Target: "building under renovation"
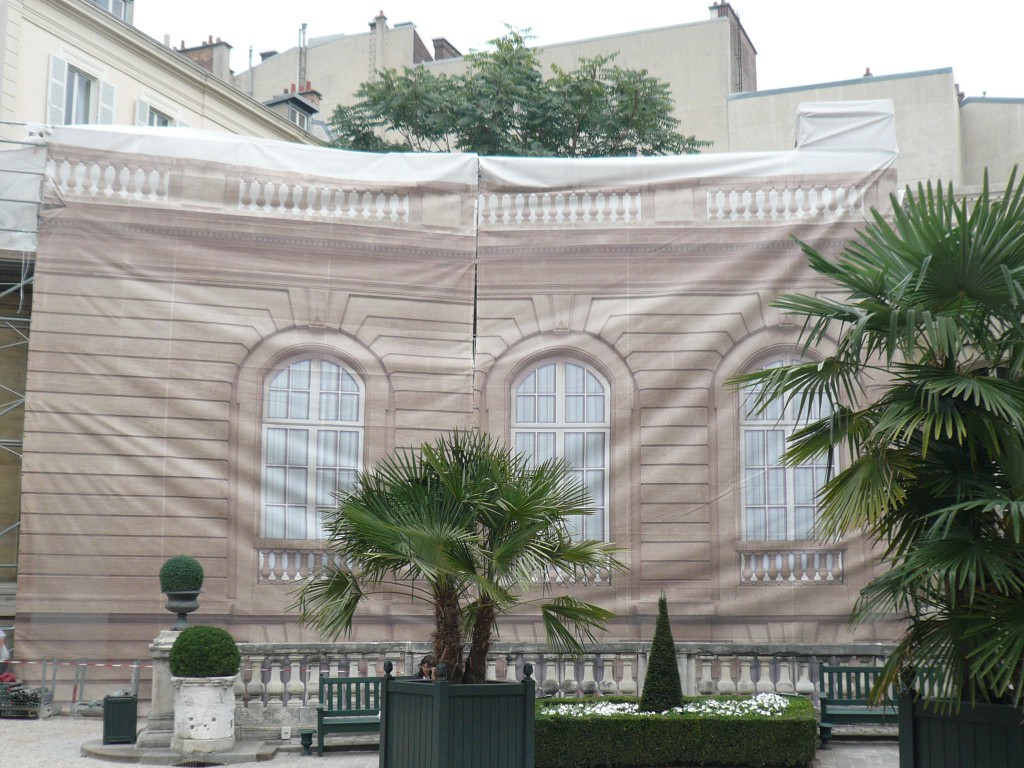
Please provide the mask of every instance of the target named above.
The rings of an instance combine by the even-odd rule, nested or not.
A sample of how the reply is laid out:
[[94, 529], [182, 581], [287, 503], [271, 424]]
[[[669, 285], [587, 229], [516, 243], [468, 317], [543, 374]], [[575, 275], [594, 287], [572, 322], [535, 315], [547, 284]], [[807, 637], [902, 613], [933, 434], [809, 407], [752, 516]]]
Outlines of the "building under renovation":
[[[181, 552], [199, 558], [207, 571], [200, 618], [228, 627], [240, 641], [291, 643], [318, 639], [296, 627], [291, 590], [324, 555], [320, 519], [334, 491], [395, 447], [418, 444], [454, 427], [485, 429], [535, 457], [565, 456], [585, 479], [597, 507], [580, 534], [620, 546], [629, 571], [585, 584], [565, 583], [558, 573], [538, 574], [538, 585], [569, 591], [616, 611], [608, 639], [648, 639], [661, 592], [669, 597], [677, 639], [824, 643], [889, 637], [891, 625], [847, 629], [847, 613], [875, 564], [862, 539], [818, 543], [809, 537], [824, 465], [781, 466], [779, 451], [794, 424], [785, 413], [750, 416], [730, 377], [801, 355], [799, 325], [769, 307], [780, 291], [826, 291], [790, 236], [835, 254], [894, 189], [896, 151], [890, 103], [806, 104], [797, 118], [798, 147], [788, 152], [606, 160], [506, 159], [459, 155], [368, 155], [184, 129], [60, 127], [3, 154], [4, 178], [43, 177], [27, 356], [17, 607], [17, 650], [21, 658], [136, 658], [167, 620], [156, 577], [164, 558]], [[357, 619], [354, 640], [426, 640], [431, 626], [422, 606], [379, 599]], [[525, 608], [502, 625], [502, 640], [540, 640], [539, 618]]]

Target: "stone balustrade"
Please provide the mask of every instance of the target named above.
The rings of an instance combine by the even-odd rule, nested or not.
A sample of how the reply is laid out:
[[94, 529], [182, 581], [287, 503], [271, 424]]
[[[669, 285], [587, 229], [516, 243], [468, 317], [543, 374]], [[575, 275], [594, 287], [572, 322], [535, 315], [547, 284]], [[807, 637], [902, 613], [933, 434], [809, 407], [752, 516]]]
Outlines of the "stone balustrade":
[[[427, 643], [331, 644], [239, 644], [244, 659], [235, 687], [238, 704], [236, 719], [246, 738], [271, 738], [282, 727], [315, 724], [319, 676], [371, 676], [383, 674], [384, 662], [391, 661], [396, 676], [413, 674], [420, 658], [431, 650]], [[819, 664], [877, 665], [882, 663], [891, 648], [878, 644], [836, 646], [721, 643], [675, 643], [684, 695], [744, 694], [767, 692], [804, 695], [817, 700]], [[525, 663], [533, 664], [538, 696], [573, 697], [585, 695], [639, 695], [643, 689], [650, 643], [620, 642], [592, 646], [581, 660], [550, 652], [543, 644], [497, 643], [488, 659], [487, 680], [520, 680]]]

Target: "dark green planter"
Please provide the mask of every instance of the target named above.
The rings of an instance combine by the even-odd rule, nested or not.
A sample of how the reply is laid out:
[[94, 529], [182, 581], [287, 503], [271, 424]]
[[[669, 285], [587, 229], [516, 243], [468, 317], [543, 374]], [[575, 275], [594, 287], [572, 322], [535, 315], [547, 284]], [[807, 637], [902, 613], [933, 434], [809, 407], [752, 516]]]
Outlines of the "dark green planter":
[[379, 768], [534, 768], [535, 682], [529, 677], [533, 668], [527, 665], [525, 679], [520, 683], [497, 682], [453, 685], [445, 680], [426, 682], [385, 678], [382, 694]]
[[972, 705], [964, 702], [956, 713], [942, 713], [936, 704], [924, 699], [914, 700], [912, 692], [900, 698], [899, 709], [899, 740], [900, 768], [1015, 768], [1024, 767], [1024, 713], [1012, 706], [979, 703]]

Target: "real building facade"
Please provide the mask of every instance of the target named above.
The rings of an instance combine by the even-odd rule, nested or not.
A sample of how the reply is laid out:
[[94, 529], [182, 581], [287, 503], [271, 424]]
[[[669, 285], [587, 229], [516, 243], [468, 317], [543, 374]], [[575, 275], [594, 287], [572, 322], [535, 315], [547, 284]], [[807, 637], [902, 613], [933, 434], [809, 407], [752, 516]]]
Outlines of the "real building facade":
[[[77, 124], [156, 126], [183, 126], [316, 144], [311, 135], [234, 88], [221, 77], [130, 26], [130, 4], [112, 0], [113, 6], [81, 0], [6, 0], [0, 11], [0, 138], [21, 138], [22, 130], [4, 127], [4, 123]], [[218, 48], [211, 40], [210, 50]]]

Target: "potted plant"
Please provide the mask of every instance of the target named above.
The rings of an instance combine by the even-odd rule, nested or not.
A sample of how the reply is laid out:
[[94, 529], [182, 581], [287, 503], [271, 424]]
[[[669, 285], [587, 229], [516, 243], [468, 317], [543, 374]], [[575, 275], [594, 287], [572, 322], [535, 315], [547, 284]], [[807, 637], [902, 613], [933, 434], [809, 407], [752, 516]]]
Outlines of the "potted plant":
[[198, 609], [199, 605], [197, 598], [201, 591], [204, 578], [204, 572], [201, 564], [195, 558], [184, 555], [178, 555], [167, 559], [162, 566], [159, 574], [161, 590], [169, 598], [165, 607], [170, 611], [177, 614], [177, 620], [173, 626], [172, 630], [184, 630], [187, 626], [187, 614]]
[[[301, 622], [330, 639], [350, 630], [357, 606], [372, 593], [396, 593], [429, 603], [432, 609], [434, 656], [442, 673], [432, 685], [402, 681], [386, 682], [381, 731], [381, 766], [389, 766], [391, 735], [405, 728], [407, 736], [426, 739], [423, 744], [404, 743], [402, 752], [433, 756], [447, 766], [435, 746], [459, 743], [463, 757], [489, 737], [503, 744], [532, 744], [533, 705], [509, 727], [529, 730], [514, 736], [499, 732], [500, 715], [486, 716], [489, 726], [471, 734], [454, 711], [448, 711], [446, 730], [435, 738], [432, 729], [410, 727], [417, 716], [439, 724], [439, 715], [417, 711], [456, 697], [479, 716], [485, 704], [467, 699], [472, 693], [494, 697], [504, 684], [511, 696], [523, 697], [523, 684], [486, 683], [487, 657], [500, 617], [519, 605], [538, 604], [550, 645], [555, 650], [580, 653], [583, 642], [611, 616], [611, 612], [568, 595], [550, 596], [542, 575], [552, 568], [561, 570], [567, 581], [586, 579], [620, 566], [609, 543], [574, 540], [568, 523], [592, 510], [589, 496], [568, 465], [559, 459], [534, 465], [484, 433], [456, 430], [416, 449], [401, 449], [360, 475], [353, 490], [340, 496], [337, 508], [326, 517], [327, 547], [336, 555], [300, 586], [296, 602]], [[532, 747], [524, 750], [522, 765], [532, 765]], [[544, 594], [530, 598], [539, 580]]]
[[195, 625], [187, 628], [176, 638], [169, 655], [169, 664], [174, 692], [174, 728], [170, 747], [176, 751], [186, 753], [211, 753], [230, 749], [235, 741], [235, 702], [234, 685], [240, 667], [241, 655], [233, 637], [226, 630], [211, 626]]
[[[737, 380], [753, 386], [761, 408], [782, 397], [805, 410], [824, 398], [834, 404], [830, 414], [809, 424], [795, 435], [786, 456], [795, 463], [826, 453], [853, 458], [827, 482], [821, 495], [819, 535], [832, 538], [862, 529], [885, 546], [883, 559], [890, 567], [863, 590], [851, 619], [859, 622], [896, 614], [907, 618], [903, 638], [885, 664], [872, 696], [879, 701], [890, 687], [903, 692], [899, 707], [901, 766], [957, 766], [977, 745], [979, 765], [1019, 765], [1024, 746], [1020, 707], [1024, 702], [1024, 437], [1024, 187], [1012, 175], [1003, 198], [990, 201], [987, 177], [977, 200], [958, 199], [951, 187], [907, 189], [904, 200], [892, 199], [893, 222], [873, 211], [874, 221], [834, 259], [803, 245], [813, 269], [835, 280], [846, 299], [833, 292], [780, 297], [775, 305], [803, 318], [807, 346], [832, 338], [835, 352], [823, 359], [763, 371]], [[948, 743], [955, 738], [960, 749], [927, 752], [928, 745]]]

